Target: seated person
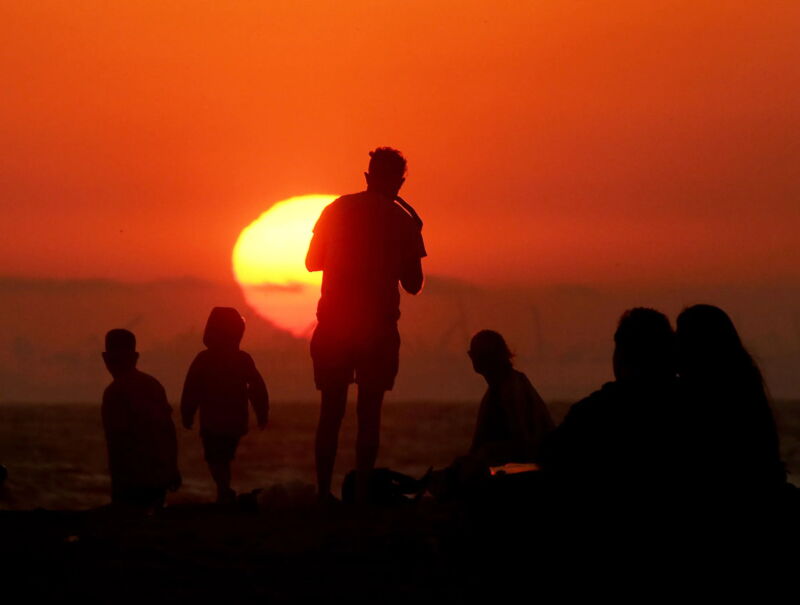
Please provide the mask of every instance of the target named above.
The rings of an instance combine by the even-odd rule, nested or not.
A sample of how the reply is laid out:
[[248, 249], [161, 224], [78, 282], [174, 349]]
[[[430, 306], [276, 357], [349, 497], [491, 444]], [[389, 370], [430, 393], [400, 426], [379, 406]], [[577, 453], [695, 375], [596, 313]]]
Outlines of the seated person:
[[533, 462], [537, 460], [546, 435], [553, 429], [553, 423], [547, 407], [525, 374], [513, 368], [512, 355], [500, 333], [483, 329], [472, 338], [469, 353], [475, 372], [483, 376], [488, 386], [480, 404], [476, 426], [469, 455], [489, 466], [498, 466], [511, 462]]
[[511, 361], [512, 355], [502, 335], [492, 330], [482, 330], [472, 338], [468, 353], [472, 361], [474, 370], [485, 378], [488, 388], [481, 401], [471, 447], [467, 455], [459, 457], [449, 468], [429, 474], [428, 489], [438, 498], [460, 497], [473, 493], [490, 474], [490, 467], [514, 463], [535, 462], [539, 460], [546, 437], [553, 429], [553, 423], [547, 407], [525, 374], [515, 369]]
[[139, 355], [136, 351], [135, 335], [127, 330], [115, 329], [106, 334], [106, 350], [102, 357], [114, 380], [104, 391], [101, 411], [107, 446], [112, 488], [112, 504], [146, 509], [163, 506], [167, 489], [177, 489], [181, 481], [177, 465], [177, 443], [171, 408], [164, 389], [157, 379], [136, 369]]
[[686, 308], [677, 318], [678, 363], [681, 391], [687, 410], [691, 410], [693, 419], [691, 434], [683, 449], [696, 495], [712, 496], [736, 493], [740, 496], [780, 494], [786, 483], [786, 470], [781, 458], [778, 434], [763, 377], [756, 362], [744, 346], [730, 317], [719, 307], [701, 304]]
[[613, 494], [663, 487], [669, 467], [668, 453], [679, 448], [680, 432], [670, 428], [670, 421], [676, 418], [675, 393], [676, 376], [674, 354], [675, 346], [674, 333], [667, 317], [654, 309], [635, 308], [625, 312], [620, 319], [614, 338], [613, 368], [615, 380], [572, 406], [561, 425], [550, 435], [543, 460], [543, 467], [548, 476], [561, 486], [586, 492]]

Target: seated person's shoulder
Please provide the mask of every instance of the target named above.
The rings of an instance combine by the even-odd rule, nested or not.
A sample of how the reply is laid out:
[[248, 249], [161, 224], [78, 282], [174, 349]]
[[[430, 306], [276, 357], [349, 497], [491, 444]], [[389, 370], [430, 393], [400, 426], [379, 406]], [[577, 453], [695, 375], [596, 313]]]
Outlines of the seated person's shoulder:
[[618, 385], [614, 382], [610, 382], [605, 384], [598, 390], [581, 400], [571, 406], [568, 413], [568, 417], [585, 417], [603, 413], [606, 407], [618, 398]]
[[533, 386], [526, 374], [518, 370], [513, 369], [510, 375], [512, 382], [522, 386], [533, 388]]

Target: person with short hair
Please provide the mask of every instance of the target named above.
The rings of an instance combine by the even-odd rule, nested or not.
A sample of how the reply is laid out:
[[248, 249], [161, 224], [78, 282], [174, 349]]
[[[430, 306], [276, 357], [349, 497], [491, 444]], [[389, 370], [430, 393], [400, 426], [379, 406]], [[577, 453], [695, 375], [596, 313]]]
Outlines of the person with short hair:
[[215, 307], [210, 313], [204, 333], [203, 342], [207, 348], [196, 356], [189, 369], [185, 380], [181, 402], [183, 424], [186, 429], [192, 429], [195, 414], [199, 411], [200, 421], [200, 433], [206, 461], [217, 488], [217, 503], [229, 504], [235, 501], [236, 493], [231, 487], [231, 465], [241, 438], [247, 433], [249, 424], [248, 403], [253, 406], [259, 429], [263, 430], [268, 423], [269, 399], [266, 385], [251, 356], [239, 348], [245, 329], [245, 321], [235, 308]]
[[643, 493], [666, 488], [679, 433], [675, 428], [679, 416], [676, 404], [675, 338], [668, 317], [654, 309], [638, 307], [628, 310], [621, 316], [614, 336], [613, 371], [616, 379], [572, 406], [563, 421], [553, 433], [547, 445], [543, 462], [544, 470], [563, 486], [594, 494], [620, 495], [624, 493], [639, 492]]
[[114, 380], [104, 391], [101, 412], [107, 446], [113, 504], [138, 508], [159, 508], [163, 506], [167, 490], [177, 489], [182, 481], [177, 464], [177, 443], [171, 408], [164, 389], [157, 379], [137, 369], [138, 354], [134, 334], [125, 329], [113, 329], [106, 334], [103, 359]]
[[358, 384], [358, 430], [356, 447], [357, 467], [357, 493], [364, 495], [369, 471], [374, 467], [379, 448], [380, 414], [385, 392], [391, 390], [398, 370], [400, 339], [397, 324], [400, 315], [398, 282], [410, 294], [417, 294], [423, 286], [421, 259], [426, 256], [419, 216], [397, 195], [405, 180], [406, 160], [398, 150], [381, 147], [370, 152], [366, 191], [340, 197], [325, 208], [316, 223], [306, 258], [307, 270], [323, 272], [316, 327], [310, 345], [316, 388], [321, 391], [321, 405], [315, 445], [318, 494], [322, 501], [329, 499], [339, 431], [345, 410], [349, 383]]

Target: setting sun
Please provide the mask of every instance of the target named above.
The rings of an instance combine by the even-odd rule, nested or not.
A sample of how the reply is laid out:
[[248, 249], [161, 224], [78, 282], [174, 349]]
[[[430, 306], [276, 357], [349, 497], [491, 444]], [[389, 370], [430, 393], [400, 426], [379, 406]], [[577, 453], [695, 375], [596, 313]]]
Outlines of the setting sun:
[[324, 208], [338, 196], [333, 195], [314, 194], [294, 197], [276, 203], [242, 231], [233, 249], [233, 271], [249, 305], [262, 317], [297, 336], [307, 336], [314, 322], [315, 308], [322, 276], [320, 272], [311, 273], [306, 270], [304, 262], [315, 222]]

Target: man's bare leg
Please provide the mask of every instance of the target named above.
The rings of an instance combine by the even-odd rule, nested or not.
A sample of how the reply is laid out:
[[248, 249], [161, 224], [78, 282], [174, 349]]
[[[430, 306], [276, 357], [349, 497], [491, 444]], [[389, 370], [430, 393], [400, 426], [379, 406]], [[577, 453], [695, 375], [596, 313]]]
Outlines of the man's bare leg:
[[356, 446], [356, 500], [360, 505], [367, 502], [367, 488], [369, 475], [375, 465], [378, 453], [380, 441], [380, 433], [381, 411], [385, 391], [381, 389], [372, 389], [359, 386], [357, 405], [358, 428]]
[[318, 488], [318, 498], [323, 501], [330, 496], [332, 476], [337, 452], [339, 432], [346, 408], [348, 385], [330, 389], [321, 390], [321, 403], [319, 420], [317, 428], [315, 446], [316, 468]]

